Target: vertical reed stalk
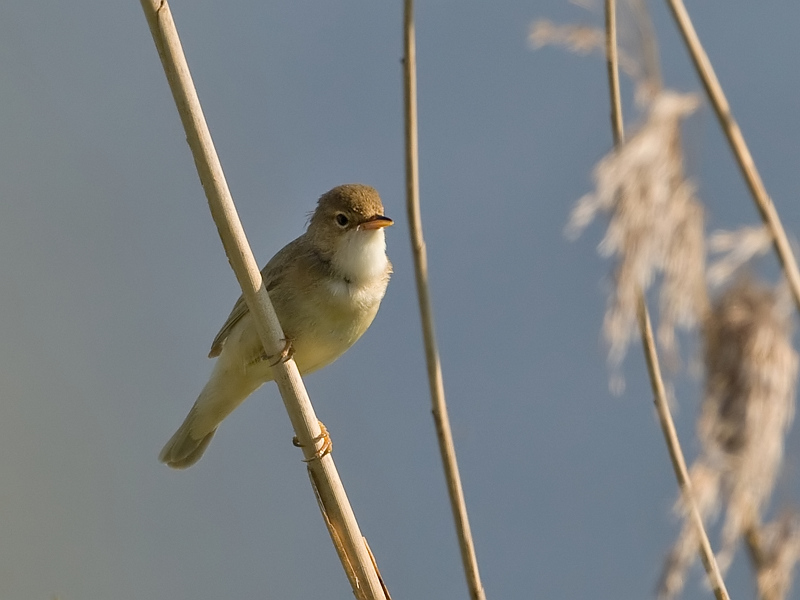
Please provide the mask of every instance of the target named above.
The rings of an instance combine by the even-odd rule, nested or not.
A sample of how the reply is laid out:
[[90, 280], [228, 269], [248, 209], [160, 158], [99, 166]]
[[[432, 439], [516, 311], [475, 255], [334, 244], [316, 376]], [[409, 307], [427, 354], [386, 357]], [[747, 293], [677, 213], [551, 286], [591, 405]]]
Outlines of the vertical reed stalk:
[[772, 234], [774, 247], [787, 279], [797, 306], [800, 311], [800, 272], [790, 244], [777, 212], [767, 192], [738, 124], [734, 118], [729, 104], [711, 63], [701, 43], [682, 0], [666, 0], [669, 6], [709, 99], [762, 219]]
[[416, 81], [415, 32], [413, 14], [413, 0], [404, 0], [404, 58], [403, 62], [406, 182], [407, 209], [416, 280], [433, 414], [452, 510], [454, 517], [462, 560], [471, 600], [485, 600], [485, 595], [481, 582], [455, 452], [445, 398], [441, 369], [434, 329], [432, 307], [429, 293], [426, 250], [423, 236], [419, 200], [418, 145]]
[[651, 325], [644, 298], [640, 296], [639, 312], [638, 312], [642, 341], [645, 351], [645, 356], [654, 396], [654, 401], [673, 467], [681, 492], [682, 500], [697, 531], [700, 542], [699, 552], [701, 560], [708, 577], [709, 583], [717, 600], [729, 600], [729, 596], [696, 503], [688, 470], [669, 408], [666, 392], [661, 374]]
[[[279, 355], [283, 348], [283, 332], [267, 293], [232, 199], [203, 114], [168, 4], [165, 0], [140, 0], [185, 130], [187, 138], [209, 205], [226, 253], [239, 283], [267, 355]], [[309, 473], [331, 536], [356, 597], [360, 600], [383, 600], [385, 595], [330, 454], [318, 459], [316, 455], [320, 431], [319, 424], [294, 361], [288, 360], [273, 367], [275, 379], [307, 462]]]
[[[700, 541], [699, 554], [715, 596], [719, 600], [730, 600], [706, 532], [703, 521], [694, 498], [690, 477], [671, 414], [664, 385], [648, 310], [643, 293], [639, 292], [639, 297], [637, 314], [645, 358], [659, 420], [684, 503], [696, 528]], [[608, 70], [612, 132], [615, 148], [624, 143], [624, 132], [619, 84], [616, 24], [616, 0], [605, 0], [605, 7], [607, 72]]]
[[618, 64], [619, 63], [618, 54], [616, 16], [616, 0], [605, 0], [606, 49], [606, 58], [609, 86], [612, 135], [615, 148], [622, 144], [624, 140], [624, 128], [622, 114]]
[[[686, 8], [681, 0], [666, 0], [689, 52], [695, 68], [713, 108], [739, 168], [763, 222], [771, 234], [774, 248], [792, 293], [796, 306], [800, 311], [800, 273], [797, 262], [777, 211], [767, 191], [739, 126], [733, 115], [732, 110], [707, 54], [702, 45]], [[760, 533], [756, 527], [749, 527], [744, 537], [750, 558], [757, 571], [764, 567], [765, 560]]]

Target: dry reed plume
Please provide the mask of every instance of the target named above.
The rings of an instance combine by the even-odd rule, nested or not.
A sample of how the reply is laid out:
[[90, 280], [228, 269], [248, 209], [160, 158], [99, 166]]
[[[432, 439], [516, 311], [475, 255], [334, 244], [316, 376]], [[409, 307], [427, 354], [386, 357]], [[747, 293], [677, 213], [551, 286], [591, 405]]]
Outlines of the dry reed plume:
[[[766, 225], [716, 233], [709, 237], [709, 248], [723, 257], [706, 271], [703, 209], [695, 194], [695, 186], [684, 175], [679, 125], [699, 106], [699, 98], [662, 89], [655, 40], [643, 2], [631, 0], [627, 3], [628, 31], [637, 48], [619, 54], [620, 67], [634, 79], [637, 103], [643, 113], [642, 122], [630, 138], [623, 140], [618, 87], [614, 90], [616, 35], [614, 2], [606, 2], [606, 34], [591, 26], [555, 25], [546, 20], [532, 24], [528, 39], [532, 46], [558, 45], [579, 54], [608, 53], [616, 146], [594, 169], [595, 190], [578, 201], [566, 230], [570, 237], [577, 236], [601, 213], [610, 220], [598, 251], [615, 260], [614, 279], [603, 326], [611, 367], [618, 369], [636, 332], [638, 308], [643, 342], [653, 341], [643, 295], [659, 282], [659, 342], [670, 357], [677, 357], [676, 329], [693, 330], [701, 322], [706, 376], [703, 405], [697, 428], [703, 448], [676, 508], [684, 517], [684, 526], [665, 566], [659, 596], [670, 599], [683, 588], [686, 571], [702, 546], [703, 562], [714, 562], [702, 524], [723, 513], [721, 549], [716, 557], [723, 572], [729, 567], [739, 538], [745, 541], [754, 567], [760, 600], [782, 600], [789, 595], [794, 567], [800, 557], [800, 514], [787, 510], [771, 523], [762, 524], [762, 515], [770, 499], [783, 458], [785, 436], [793, 419], [798, 359], [791, 342], [793, 296], [798, 303], [798, 279], [777, 214], [752, 182], [753, 161], [741, 160], [743, 141], [736, 128], [737, 154]], [[707, 296], [706, 281], [716, 287], [730, 282], [753, 257], [764, 253], [774, 244], [789, 282], [773, 289], [742, 275], [725, 289], [711, 307]], [[729, 114], [727, 104], [720, 101], [721, 90], [708, 85], [706, 76], [703, 80], [716, 112]], [[708, 572], [715, 594], [727, 595]], [[684, 10], [680, 15], [682, 32], [689, 20]], [[705, 74], [711, 70], [706, 58], [700, 62]], [[698, 55], [699, 41], [693, 38], [691, 48]], [[648, 352], [656, 362], [654, 346]]]
[[[706, 372], [704, 400], [697, 427], [703, 451], [691, 469], [695, 499], [705, 521], [709, 520], [724, 508], [725, 516], [718, 562], [723, 571], [729, 566], [739, 538], [749, 531], [759, 531], [763, 508], [771, 495], [782, 460], [785, 435], [793, 417], [798, 363], [798, 356], [791, 343], [792, 325], [792, 303], [785, 286], [775, 291], [746, 277], [740, 277], [715, 302], [704, 323], [704, 360]], [[761, 531], [760, 558], [756, 564], [759, 588], [787, 591], [799, 544], [796, 521], [792, 518]], [[661, 598], [671, 598], [682, 589], [687, 568], [695, 556], [697, 545], [696, 531], [688, 519], [667, 561], [660, 589]], [[684, 511], [679, 501], [678, 510]]]
[[661, 321], [658, 338], [667, 351], [675, 350], [675, 328], [696, 326], [707, 305], [704, 278], [705, 253], [703, 235], [703, 210], [695, 195], [695, 186], [685, 178], [680, 140], [680, 123], [699, 106], [696, 96], [662, 90], [647, 105], [645, 121], [627, 141], [600, 161], [593, 172], [597, 189], [579, 200], [572, 213], [567, 228], [568, 235], [575, 238], [600, 212], [609, 215], [609, 225], [598, 249], [602, 255], [616, 257], [614, 287], [610, 294], [603, 330], [609, 346], [609, 361], [615, 367], [620, 364], [636, 331], [638, 295], [648, 290], [658, 275], [663, 277], [660, 293]]
[[[592, 26], [567, 24], [560, 25], [544, 19], [534, 21], [529, 30], [528, 41], [533, 50], [546, 46], [557, 46], [579, 55], [598, 54], [602, 56], [605, 52], [605, 31]], [[619, 66], [627, 75], [635, 79], [642, 79], [642, 67], [629, 53], [619, 50]]]
[[784, 511], [776, 520], [762, 527], [760, 531], [755, 528], [748, 532], [747, 540], [756, 566], [757, 584], [759, 595], [764, 600], [782, 600], [788, 597], [791, 590], [793, 571], [800, 555], [800, 518], [795, 511]]

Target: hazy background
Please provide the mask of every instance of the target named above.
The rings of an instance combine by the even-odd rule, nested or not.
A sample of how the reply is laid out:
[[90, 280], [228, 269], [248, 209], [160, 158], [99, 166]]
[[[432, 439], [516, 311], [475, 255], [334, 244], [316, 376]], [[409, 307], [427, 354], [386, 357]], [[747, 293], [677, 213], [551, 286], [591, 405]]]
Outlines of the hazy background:
[[[316, 506], [281, 400], [272, 384], [259, 391], [224, 424], [204, 459], [188, 472], [173, 472], [157, 462], [157, 453], [186, 413], [209, 374], [208, 346], [239, 293], [217, 235], [139, 2], [7, 2], [0, 14], [0, 598], [82, 600], [352, 598]], [[488, 598], [651, 598], [663, 558], [679, 529], [670, 512], [677, 489], [653, 410], [640, 348], [634, 344], [624, 367], [628, 385], [623, 397], [611, 397], [600, 332], [609, 268], [595, 253], [603, 228], [596, 224], [575, 244], [561, 235], [573, 202], [591, 188], [591, 167], [611, 146], [604, 63], [551, 49], [532, 51], [525, 40], [533, 19], [600, 24], [603, 16], [561, 1], [419, 2], [417, 24], [422, 204], [445, 384], [477, 551]], [[311, 398], [334, 439], [337, 464], [362, 527], [395, 599], [467, 598], [429, 410], [404, 206], [401, 80], [401, 2], [233, 2], [173, 0], [172, 8], [221, 160], [259, 264], [300, 233], [319, 194], [342, 182], [365, 182], [377, 187], [396, 226], [387, 232], [395, 273], [377, 319], [362, 341], [333, 366], [306, 379]], [[688, 6], [789, 233], [800, 232], [800, 34], [800, 3], [704, 0]], [[689, 164], [708, 209], [708, 230], [756, 223], [756, 214], [706, 104], [686, 128]], [[681, 91], [700, 90], [663, 3], [653, 2], [666, 84]], [[678, 381], [678, 427], [689, 458], [695, 457], [696, 381]], [[800, 499], [800, 440], [793, 432], [776, 495], [781, 503]], [[733, 598], [753, 597], [750, 569], [740, 552], [728, 580]], [[696, 567], [685, 598], [710, 598]]]

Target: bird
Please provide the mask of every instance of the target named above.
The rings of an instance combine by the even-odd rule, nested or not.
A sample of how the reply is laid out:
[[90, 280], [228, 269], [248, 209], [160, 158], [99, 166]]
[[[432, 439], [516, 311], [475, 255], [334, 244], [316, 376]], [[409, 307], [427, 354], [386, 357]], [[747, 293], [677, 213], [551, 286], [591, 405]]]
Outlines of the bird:
[[[384, 229], [393, 224], [393, 220], [385, 215], [381, 199], [375, 188], [362, 184], [345, 184], [332, 189], [321, 196], [304, 233], [277, 252], [261, 271], [263, 281], [282, 327], [289, 352], [302, 375], [323, 368], [336, 360], [364, 334], [375, 317], [386, 290], [393, 268], [387, 255]], [[208, 357], [217, 359], [209, 379], [183, 422], [161, 451], [158, 460], [175, 469], [185, 469], [196, 463], [204, 453], [222, 421], [261, 385], [273, 379], [274, 357], [267, 357], [244, 299], [240, 296], [226, 321], [214, 339]]]

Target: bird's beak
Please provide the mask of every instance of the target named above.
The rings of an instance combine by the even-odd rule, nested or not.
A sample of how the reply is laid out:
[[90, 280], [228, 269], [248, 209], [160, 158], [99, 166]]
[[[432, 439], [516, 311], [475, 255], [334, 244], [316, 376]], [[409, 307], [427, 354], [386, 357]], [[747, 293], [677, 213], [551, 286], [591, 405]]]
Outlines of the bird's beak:
[[388, 217], [382, 215], [378, 215], [371, 218], [367, 221], [361, 224], [358, 228], [365, 230], [373, 230], [382, 228], [390, 226], [394, 223], [392, 219]]

